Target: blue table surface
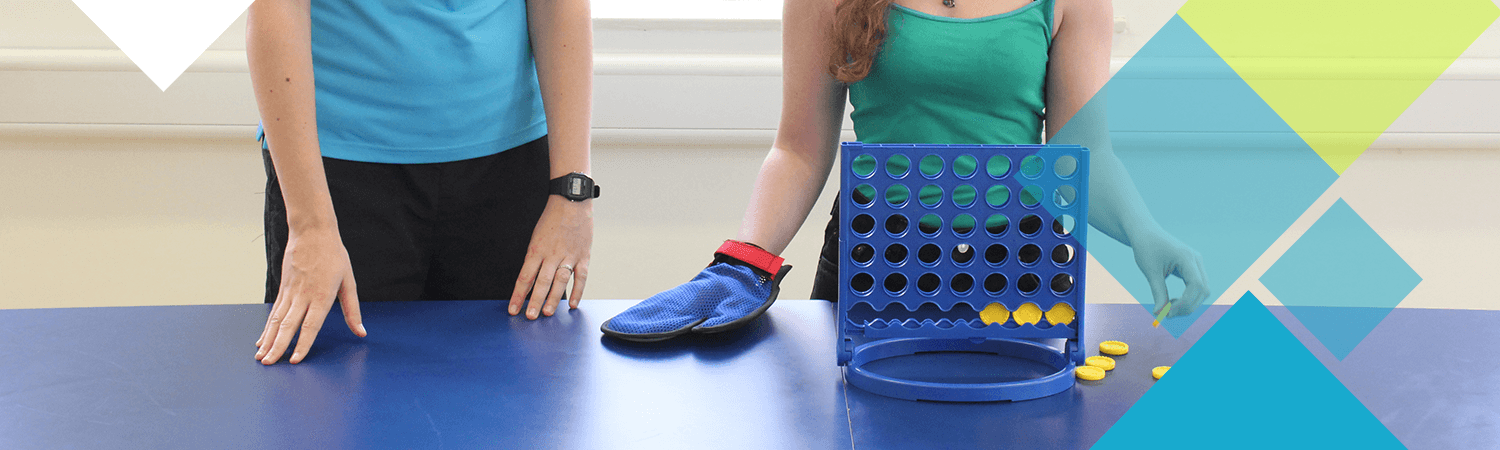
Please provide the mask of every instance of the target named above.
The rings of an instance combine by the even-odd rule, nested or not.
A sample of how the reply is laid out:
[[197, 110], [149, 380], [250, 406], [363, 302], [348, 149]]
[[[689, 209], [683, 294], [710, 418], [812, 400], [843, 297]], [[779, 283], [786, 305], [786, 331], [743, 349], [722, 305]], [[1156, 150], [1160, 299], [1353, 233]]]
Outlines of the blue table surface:
[[[1126, 340], [1133, 350], [1104, 381], [1081, 383], [1059, 395], [1025, 402], [973, 404], [905, 401], [871, 394], [845, 384], [834, 357], [833, 304], [821, 301], [780, 300], [765, 318], [744, 329], [718, 336], [693, 336], [652, 344], [628, 344], [602, 337], [598, 325], [636, 301], [586, 300], [582, 308], [533, 322], [507, 315], [502, 301], [362, 304], [369, 338], [355, 338], [334, 314], [303, 364], [263, 366], [253, 360], [254, 343], [269, 307], [242, 305], [0, 310], [0, 448], [641, 448], [837, 449], [842, 448], [1088, 448], [1151, 387], [1150, 367], [1173, 364], [1228, 307], [1213, 307], [1180, 339], [1149, 325], [1150, 317], [1139, 305], [1090, 305], [1085, 346], [1093, 356], [1101, 339]], [[1500, 441], [1500, 375], [1495, 375], [1495, 350], [1474, 351], [1497, 341], [1498, 311], [1397, 309], [1345, 360], [1336, 360], [1299, 325], [1289, 327], [1408, 448], [1494, 448]], [[951, 355], [926, 355], [923, 367], [977, 367]]]

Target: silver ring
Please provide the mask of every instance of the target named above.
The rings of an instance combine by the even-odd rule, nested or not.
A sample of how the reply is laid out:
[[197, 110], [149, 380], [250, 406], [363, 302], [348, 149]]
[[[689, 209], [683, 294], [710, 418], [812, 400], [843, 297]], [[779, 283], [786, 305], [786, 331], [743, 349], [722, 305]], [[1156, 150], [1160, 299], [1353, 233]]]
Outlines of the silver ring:
[[569, 271], [571, 273], [574, 271], [571, 265], [566, 264], [562, 264], [558, 266], [558, 269], [565, 269]]

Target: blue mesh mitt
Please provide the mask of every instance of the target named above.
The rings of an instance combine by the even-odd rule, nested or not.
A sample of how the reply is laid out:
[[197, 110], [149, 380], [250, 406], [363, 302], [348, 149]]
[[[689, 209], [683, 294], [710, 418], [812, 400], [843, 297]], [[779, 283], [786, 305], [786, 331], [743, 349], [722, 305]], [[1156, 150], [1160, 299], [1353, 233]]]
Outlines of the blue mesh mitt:
[[791, 266], [781, 266], [775, 275], [760, 267], [776, 267], [782, 259], [749, 244], [729, 241], [716, 253], [714, 262], [688, 282], [653, 296], [630, 308], [601, 325], [601, 332], [617, 339], [641, 342], [660, 341], [689, 332], [716, 333], [740, 327], [762, 314], [774, 301], [779, 290], [779, 283]]
[[[694, 327], [692, 331], [700, 333], [716, 333], [732, 330], [745, 325], [762, 315], [775, 301], [779, 293], [779, 283], [790, 269], [790, 265], [783, 265], [774, 276], [768, 276], [763, 270], [741, 266], [732, 266], [737, 272], [736, 280], [741, 283], [730, 287], [717, 303], [711, 316], [705, 321]], [[731, 264], [720, 264], [717, 266], [725, 266]]]

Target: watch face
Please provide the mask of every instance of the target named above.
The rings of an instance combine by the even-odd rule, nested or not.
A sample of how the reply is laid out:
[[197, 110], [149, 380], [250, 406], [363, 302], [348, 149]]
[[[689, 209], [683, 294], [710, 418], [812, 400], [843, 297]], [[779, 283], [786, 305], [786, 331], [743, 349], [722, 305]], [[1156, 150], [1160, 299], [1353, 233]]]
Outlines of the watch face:
[[576, 172], [551, 180], [549, 188], [552, 194], [559, 195], [573, 201], [582, 201], [597, 197], [599, 189], [588, 176]]

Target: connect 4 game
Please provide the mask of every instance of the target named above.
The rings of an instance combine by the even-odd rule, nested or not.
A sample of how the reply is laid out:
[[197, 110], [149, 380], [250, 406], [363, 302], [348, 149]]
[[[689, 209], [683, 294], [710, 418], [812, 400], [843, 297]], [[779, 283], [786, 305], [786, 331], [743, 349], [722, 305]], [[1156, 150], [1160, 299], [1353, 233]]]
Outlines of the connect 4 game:
[[[845, 366], [848, 382], [871, 392], [899, 398], [948, 401], [1024, 400], [1055, 394], [1074, 385], [1072, 367], [1083, 365], [1084, 283], [1087, 212], [1088, 149], [1069, 145], [975, 145], [867, 144], [850, 141], [841, 147], [839, 344], [838, 363]], [[976, 352], [1035, 360], [1058, 370], [1042, 378], [1002, 383], [976, 384], [937, 383], [896, 379], [864, 369], [866, 362], [923, 352]], [[1065, 338], [1063, 351], [1026, 339]]]

